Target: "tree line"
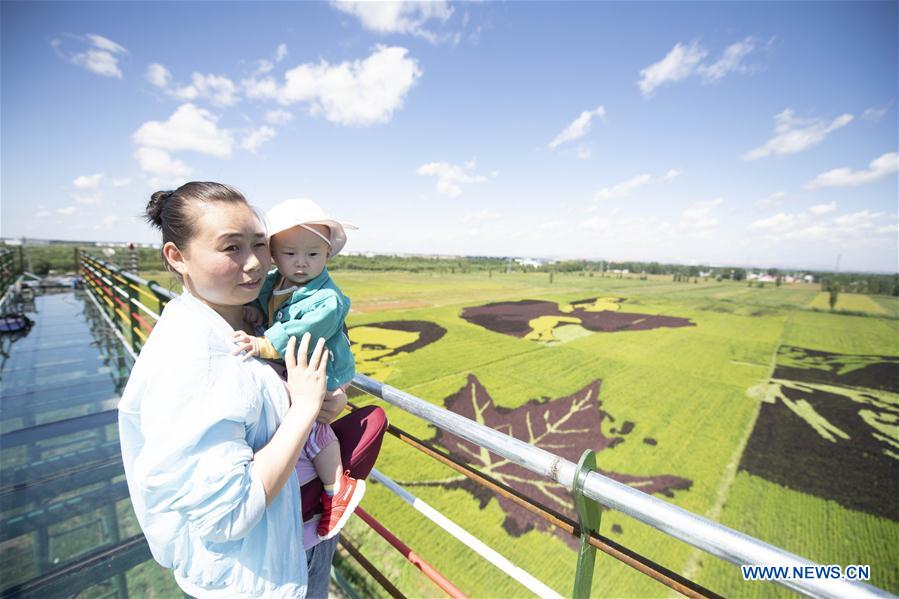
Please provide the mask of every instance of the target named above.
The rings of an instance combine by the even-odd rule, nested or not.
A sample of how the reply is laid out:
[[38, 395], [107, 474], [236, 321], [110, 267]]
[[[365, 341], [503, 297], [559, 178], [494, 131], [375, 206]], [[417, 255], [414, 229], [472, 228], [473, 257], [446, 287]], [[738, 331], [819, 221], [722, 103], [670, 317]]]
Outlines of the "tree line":
[[[899, 274], [839, 273], [820, 271], [788, 271], [781, 269], [747, 269], [743, 267], [671, 264], [657, 262], [627, 261], [565, 260], [534, 265], [521, 264], [512, 257], [471, 256], [467, 257], [340, 254], [328, 262], [331, 271], [400, 271], [417, 273], [454, 274], [485, 272], [490, 276], [511, 272], [541, 272], [553, 274], [577, 274], [589, 276], [633, 276], [645, 278], [649, 275], [669, 275], [676, 281], [694, 281], [701, 277], [722, 280], [744, 281], [750, 273], [770, 275], [779, 282], [788, 274], [802, 275], [811, 274], [825, 292], [836, 286], [841, 292], [899, 296]], [[16, 265], [36, 274], [73, 272], [76, 268], [76, 249], [123, 268], [132, 268], [132, 255], [136, 258], [138, 270], [144, 272], [163, 270], [160, 249], [148, 247], [90, 246], [60, 243], [45, 245], [5, 246], [18, 254]]]

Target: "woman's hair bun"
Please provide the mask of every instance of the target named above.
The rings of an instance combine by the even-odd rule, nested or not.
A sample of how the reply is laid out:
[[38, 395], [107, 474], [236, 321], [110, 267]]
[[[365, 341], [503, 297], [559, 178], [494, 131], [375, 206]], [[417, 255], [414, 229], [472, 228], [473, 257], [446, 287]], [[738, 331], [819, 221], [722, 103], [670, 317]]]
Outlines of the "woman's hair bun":
[[168, 191], [158, 191], [152, 194], [150, 200], [147, 205], [146, 212], [146, 219], [153, 225], [159, 228], [162, 228], [162, 213], [165, 203], [175, 192], [170, 190]]

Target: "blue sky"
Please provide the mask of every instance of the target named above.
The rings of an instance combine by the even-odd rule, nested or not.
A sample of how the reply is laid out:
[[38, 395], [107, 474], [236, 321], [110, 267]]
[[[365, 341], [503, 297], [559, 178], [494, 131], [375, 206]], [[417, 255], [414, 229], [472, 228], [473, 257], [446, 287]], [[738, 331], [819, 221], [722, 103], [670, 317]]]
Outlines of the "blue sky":
[[897, 271], [897, 243], [897, 2], [500, 3], [242, 2], [4, 2], [2, 10], [2, 237], [152, 242], [158, 237], [139, 217], [151, 192], [192, 180], [217, 180], [237, 186], [262, 210], [290, 197], [311, 197], [338, 219], [358, 224], [346, 250], [359, 251], [623, 259], [832, 268], [839, 255], [842, 269]]

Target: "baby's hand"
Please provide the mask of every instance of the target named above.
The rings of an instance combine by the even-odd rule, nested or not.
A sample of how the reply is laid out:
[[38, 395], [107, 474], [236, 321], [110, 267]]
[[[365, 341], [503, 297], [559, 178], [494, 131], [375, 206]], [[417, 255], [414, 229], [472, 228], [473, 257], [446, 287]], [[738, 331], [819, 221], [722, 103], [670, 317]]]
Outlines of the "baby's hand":
[[237, 347], [230, 353], [233, 355], [239, 355], [243, 352], [242, 359], [245, 360], [251, 357], [259, 355], [259, 341], [258, 337], [250, 335], [243, 331], [236, 331], [234, 334], [233, 340]]
[[255, 328], [263, 325], [263, 315], [260, 309], [254, 306], [243, 306], [243, 318], [246, 323], [251, 325]]

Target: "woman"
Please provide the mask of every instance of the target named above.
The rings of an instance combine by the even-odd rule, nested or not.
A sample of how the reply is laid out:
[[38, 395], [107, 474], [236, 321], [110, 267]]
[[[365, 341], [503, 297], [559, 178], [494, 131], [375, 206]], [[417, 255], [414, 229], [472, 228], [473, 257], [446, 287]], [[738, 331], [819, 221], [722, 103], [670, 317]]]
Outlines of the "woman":
[[[313, 471], [300, 454], [314, 420], [329, 421], [343, 409], [343, 403], [325, 397], [325, 368], [329, 356], [321, 340], [292, 341], [287, 353], [287, 386], [266, 363], [232, 356], [234, 330], [246, 330], [242, 306], [256, 297], [270, 263], [264, 226], [239, 191], [221, 184], [192, 182], [172, 192], [155, 192], [147, 208], [147, 219], [162, 231], [164, 263], [183, 280], [184, 294], [168, 303], [135, 365], [120, 404], [119, 426], [125, 470], [134, 509], [156, 561], [174, 570], [176, 581], [186, 593], [200, 597], [249, 596], [282, 597], [327, 596], [327, 581], [336, 538], [311, 548], [303, 563], [304, 550], [314, 544], [315, 522], [302, 523], [298, 473]], [[368, 469], [381, 444], [379, 436], [364, 443]], [[313, 341], [316, 347], [307, 361], [307, 350]], [[360, 460], [348, 455], [350, 468]], [[386, 426], [381, 412], [380, 431]]]

